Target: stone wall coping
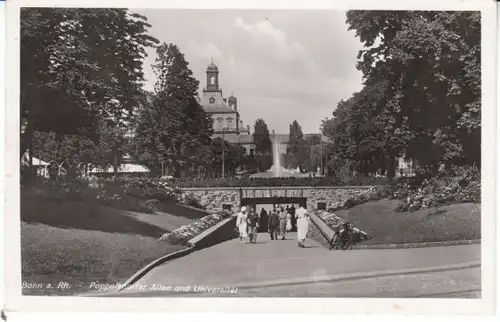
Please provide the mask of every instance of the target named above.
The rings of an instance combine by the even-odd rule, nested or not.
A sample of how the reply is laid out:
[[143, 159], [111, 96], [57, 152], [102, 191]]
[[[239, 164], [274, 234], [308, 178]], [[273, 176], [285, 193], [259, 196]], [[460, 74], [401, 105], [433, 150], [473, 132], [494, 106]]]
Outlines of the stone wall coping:
[[328, 242], [332, 240], [334, 235], [335, 235], [335, 231], [324, 222], [320, 217], [313, 213], [310, 213], [309, 215], [311, 222], [315, 225], [318, 230]]
[[185, 188], [181, 187], [180, 189], [187, 191], [197, 191], [216, 190], [220, 191], [225, 190], [268, 190], [291, 189], [311, 189], [315, 190], [326, 189], [369, 189], [377, 185], [373, 185], [371, 186], [272, 186], [240, 187], [193, 187]]
[[214, 233], [221, 227], [225, 225], [230, 221], [234, 220], [237, 216], [236, 214], [232, 214], [227, 218], [224, 219], [213, 226], [210, 227], [204, 231], [194, 237], [188, 241], [188, 245], [196, 249], [198, 243], [209, 236]]

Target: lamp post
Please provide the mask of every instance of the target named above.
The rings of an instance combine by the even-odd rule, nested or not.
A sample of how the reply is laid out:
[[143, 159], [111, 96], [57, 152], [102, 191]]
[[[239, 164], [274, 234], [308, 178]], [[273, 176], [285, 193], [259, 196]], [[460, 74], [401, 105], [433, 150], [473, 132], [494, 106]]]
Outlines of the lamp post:
[[320, 172], [322, 176], [324, 176], [323, 159], [323, 143], [321, 135], [320, 138], [320, 156], [321, 172]]
[[222, 178], [226, 177], [225, 176], [225, 143], [224, 136], [226, 128], [223, 128], [222, 131], [222, 138], [223, 140], [222, 145], [223, 143], [222, 150]]

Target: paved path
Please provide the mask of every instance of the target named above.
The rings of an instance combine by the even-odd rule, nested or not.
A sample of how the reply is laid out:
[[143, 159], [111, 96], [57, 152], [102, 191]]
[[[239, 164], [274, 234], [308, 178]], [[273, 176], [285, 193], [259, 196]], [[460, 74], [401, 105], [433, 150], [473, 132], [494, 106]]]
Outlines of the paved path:
[[[257, 244], [242, 244], [237, 240], [231, 240], [166, 263], [154, 269], [147, 274], [136, 284], [146, 290], [159, 287], [193, 286], [233, 287], [255, 283], [264, 284], [268, 281], [280, 281], [305, 280], [318, 279], [346, 274], [426, 268], [480, 261], [480, 245], [472, 245], [403, 249], [367, 250], [329, 251], [314, 241], [308, 240], [305, 248], [297, 248], [294, 233], [286, 240], [270, 241], [268, 234], [259, 234]], [[479, 268], [450, 271], [446, 273], [416, 274], [412, 277], [388, 277], [378, 278], [372, 284], [353, 281], [341, 281], [346, 285], [335, 289], [350, 289], [351, 296], [362, 296], [359, 290], [364, 289], [364, 297], [368, 294], [393, 294], [403, 296], [405, 290], [412, 289], [410, 286], [393, 287], [389, 285], [403, 285], [404, 280], [413, 285], [413, 290], [422, 288], [421, 280], [431, 280], [430, 284], [445, 280], [449, 282], [443, 292], [476, 292], [480, 286], [480, 275]], [[346, 292], [332, 292], [332, 287], [327, 283], [322, 282], [313, 284], [288, 286], [259, 287], [238, 292], [244, 296], [349, 296]], [[464, 276], [455, 282], [442, 276]], [[138, 292], [134, 288], [122, 292]], [[461, 280], [468, 281], [461, 284]], [[459, 284], [463, 287], [455, 287]]]

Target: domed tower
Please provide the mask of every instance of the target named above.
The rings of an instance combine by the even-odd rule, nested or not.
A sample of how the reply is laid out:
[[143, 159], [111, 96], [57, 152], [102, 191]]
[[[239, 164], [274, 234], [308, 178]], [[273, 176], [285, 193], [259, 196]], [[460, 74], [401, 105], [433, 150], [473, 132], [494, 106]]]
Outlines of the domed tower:
[[207, 78], [207, 91], [213, 92], [218, 91], [219, 91], [218, 80], [218, 73], [219, 75], [218, 67], [214, 64], [212, 59], [211, 63], [207, 68], [206, 72]]
[[234, 110], [237, 111], [237, 99], [233, 94], [232, 92], [230, 97], [229, 95], [228, 101], [228, 105]]

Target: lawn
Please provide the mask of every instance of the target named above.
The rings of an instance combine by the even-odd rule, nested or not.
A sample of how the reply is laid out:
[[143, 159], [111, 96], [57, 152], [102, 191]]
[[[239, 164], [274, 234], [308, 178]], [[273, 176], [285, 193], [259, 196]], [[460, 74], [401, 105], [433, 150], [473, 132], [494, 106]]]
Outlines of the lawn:
[[337, 211], [335, 214], [349, 221], [356, 227], [366, 232], [371, 238], [361, 244], [375, 244], [406, 243], [466, 240], [481, 239], [481, 209], [479, 204], [466, 203], [447, 205], [437, 209], [432, 208], [411, 212], [396, 213], [394, 210], [400, 202], [396, 200], [381, 200], [376, 202], [371, 202], [356, 206], [348, 210]]
[[[24, 191], [21, 195], [21, 232], [22, 274], [23, 282], [31, 284], [44, 284], [50, 283], [55, 286], [51, 289], [23, 287], [23, 294], [40, 295], [65, 295], [89, 292], [89, 284], [93, 282], [114, 284], [124, 281], [148, 263], [160, 257], [186, 247], [178, 245], [172, 245], [157, 239], [165, 233], [193, 221], [189, 216], [179, 216], [161, 212], [154, 214], [127, 211], [102, 206], [91, 200], [73, 201], [54, 200], [30, 191]], [[61, 282], [67, 282], [72, 288], [55, 288]]]
[[[43, 288], [23, 287], [23, 295], [68, 295], [93, 291], [89, 287], [92, 282], [113, 284], [123, 282], [148, 263], [160, 257], [183, 248], [183, 246], [173, 245], [159, 241], [155, 238], [145, 236], [120, 233], [113, 233], [90, 230], [61, 228], [40, 224], [21, 223], [22, 273], [23, 284], [42, 284]], [[67, 283], [71, 288], [57, 288], [58, 283]], [[48, 289], [44, 287], [50, 282], [54, 288]]]

